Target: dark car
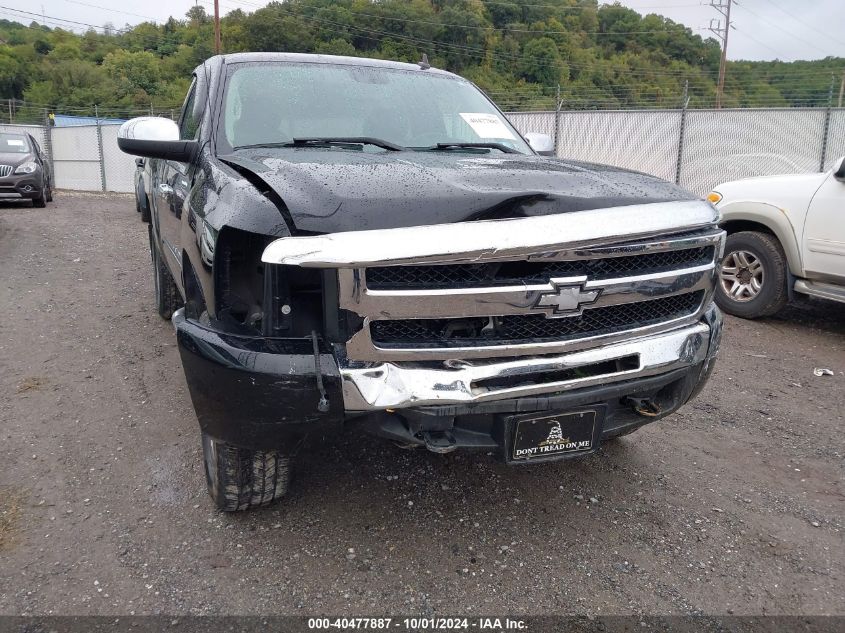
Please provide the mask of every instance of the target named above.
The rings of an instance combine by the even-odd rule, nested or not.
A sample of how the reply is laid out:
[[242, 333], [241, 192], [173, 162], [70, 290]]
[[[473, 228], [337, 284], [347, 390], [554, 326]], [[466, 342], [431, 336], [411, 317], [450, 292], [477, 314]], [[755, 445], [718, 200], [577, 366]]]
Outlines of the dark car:
[[28, 133], [16, 133], [0, 132], [0, 200], [10, 200], [31, 199], [34, 207], [43, 207], [52, 200], [52, 174], [49, 161], [33, 137]]
[[489, 99], [469, 81], [429, 66], [354, 58], [276, 53], [246, 53], [214, 57], [197, 68], [178, 123], [150, 116], [125, 122], [117, 138], [122, 151], [152, 158], [150, 238], [158, 313], [174, 323], [184, 370], [201, 429], [208, 489], [219, 507], [230, 512], [266, 504], [286, 493], [292, 461], [306, 438], [336, 435], [341, 426], [438, 453], [467, 448], [492, 452], [513, 466], [592, 454], [602, 444], [674, 412], [699, 391], [712, 371], [721, 336], [721, 315], [713, 302], [716, 265], [725, 241], [714, 206], [675, 186], [645, 174], [538, 155], [551, 149], [549, 137], [519, 133]]

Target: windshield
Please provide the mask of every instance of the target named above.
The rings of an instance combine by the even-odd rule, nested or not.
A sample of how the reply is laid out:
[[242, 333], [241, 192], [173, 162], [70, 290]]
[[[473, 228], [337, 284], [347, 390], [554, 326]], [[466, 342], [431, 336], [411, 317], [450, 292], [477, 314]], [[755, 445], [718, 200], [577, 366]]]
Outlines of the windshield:
[[25, 135], [18, 134], [0, 133], [0, 153], [14, 153], [25, 154], [29, 153], [29, 145]]
[[[232, 66], [227, 86], [223, 116], [225, 141], [230, 148], [291, 142], [295, 139], [334, 139], [369, 138], [410, 149], [462, 150], [454, 144], [470, 143], [499, 144], [512, 151], [528, 154], [532, 152], [516, 131], [477, 88], [465, 80], [437, 74], [367, 66], [277, 62], [260, 64], [238, 64]], [[358, 146], [366, 151], [386, 151], [382, 146], [365, 144]], [[465, 151], [500, 152], [496, 147], [481, 148], [475, 147]], [[450, 146], [438, 148], [438, 143]]]

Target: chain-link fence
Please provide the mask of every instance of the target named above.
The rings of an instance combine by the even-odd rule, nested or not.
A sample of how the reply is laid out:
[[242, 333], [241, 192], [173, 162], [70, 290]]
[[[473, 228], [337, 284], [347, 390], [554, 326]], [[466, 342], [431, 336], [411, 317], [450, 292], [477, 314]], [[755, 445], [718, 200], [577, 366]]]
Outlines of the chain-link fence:
[[[590, 110], [509, 113], [508, 117], [522, 133], [537, 132], [551, 135], [560, 158], [608, 164], [644, 172], [675, 182], [702, 196], [719, 183], [752, 176], [823, 171], [830, 168], [836, 159], [845, 155], [845, 108], [783, 108], [779, 109], [663, 110]], [[119, 125], [102, 124], [49, 127], [34, 125], [0, 125], [0, 131], [28, 131], [37, 139], [53, 161], [55, 188], [88, 191], [133, 192], [134, 159], [118, 150], [116, 140]]]
[[752, 109], [664, 110], [587, 110], [554, 112], [512, 113], [507, 115], [521, 133], [538, 132], [553, 135], [558, 157], [613, 165], [649, 173], [677, 183], [702, 196], [719, 183], [748, 177], [790, 173], [819, 172], [831, 168], [836, 159], [845, 155], [845, 108], [756, 108]]

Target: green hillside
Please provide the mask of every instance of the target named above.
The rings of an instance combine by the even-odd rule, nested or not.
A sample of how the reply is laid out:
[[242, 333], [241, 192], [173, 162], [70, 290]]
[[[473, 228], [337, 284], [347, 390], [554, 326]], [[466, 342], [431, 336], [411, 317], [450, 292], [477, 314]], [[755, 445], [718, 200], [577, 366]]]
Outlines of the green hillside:
[[[426, 52], [432, 64], [467, 76], [483, 88], [505, 109], [544, 109], [553, 107], [558, 86], [566, 108], [677, 107], [688, 81], [691, 107], [713, 106], [719, 58], [719, 44], [659, 15], [644, 16], [618, 5], [597, 5], [596, 0], [435, 0], [292, 0], [249, 11], [237, 9], [222, 19], [223, 52], [255, 50], [309, 52], [375, 57], [415, 62]], [[102, 115], [117, 115], [179, 107], [193, 67], [213, 53], [213, 22], [202, 5], [196, 5], [183, 20], [172, 18], [163, 24], [143, 23], [134, 27], [90, 29], [82, 35], [60, 28], [0, 20], [0, 98], [20, 100], [57, 111], [87, 113], [98, 103]], [[724, 104], [730, 107], [827, 105], [832, 73], [838, 82], [845, 60], [830, 58], [811, 62], [734, 62], [729, 65]], [[80, 24], [67, 22], [66, 28], [78, 29]]]

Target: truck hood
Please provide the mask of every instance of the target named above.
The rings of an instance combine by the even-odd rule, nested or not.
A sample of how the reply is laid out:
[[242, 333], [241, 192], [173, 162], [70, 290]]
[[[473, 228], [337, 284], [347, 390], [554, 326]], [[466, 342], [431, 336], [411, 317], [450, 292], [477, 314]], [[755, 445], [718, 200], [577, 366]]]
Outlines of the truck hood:
[[252, 180], [258, 178], [277, 194], [285, 208], [280, 209], [292, 224], [294, 232], [327, 233], [557, 214], [591, 209], [668, 201], [696, 199], [693, 194], [652, 176], [607, 166], [524, 155], [481, 155], [462, 152], [417, 152], [413, 151], [372, 153], [326, 148], [260, 148], [220, 156], [221, 160]]

